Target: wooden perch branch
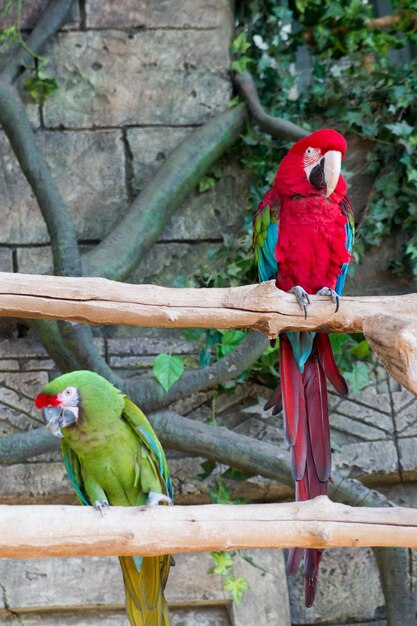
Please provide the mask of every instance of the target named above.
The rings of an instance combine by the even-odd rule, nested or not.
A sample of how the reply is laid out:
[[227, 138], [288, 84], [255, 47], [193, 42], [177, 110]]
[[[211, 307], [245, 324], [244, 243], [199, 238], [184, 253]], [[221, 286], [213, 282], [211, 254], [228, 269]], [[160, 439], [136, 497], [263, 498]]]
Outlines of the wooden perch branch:
[[306, 321], [293, 296], [278, 290], [272, 281], [258, 285], [218, 289], [165, 288], [152, 285], [131, 285], [100, 278], [77, 278], [0, 273], [0, 317], [9, 317], [65, 320], [90, 324], [125, 324], [138, 326], [220, 328], [245, 328], [259, 330], [271, 339], [284, 330], [313, 330], [325, 332], [363, 332], [383, 364], [402, 385], [417, 395], [417, 328], [415, 313], [417, 309], [417, 294], [387, 297], [343, 297], [338, 314], [334, 310], [334, 305], [328, 298], [312, 296]]
[[53, 506], [0, 506], [0, 557], [20, 558], [80, 556], [104, 556], [137, 554], [148, 556], [168, 553], [233, 550], [244, 548], [286, 548], [299, 546], [313, 548], [386, 546], [417, 547], [417, 510], [405, 508], [377, 509], [362, 507], [358, 508], [332, 503], [325, 495], [315, 499], [300, 503], [245, 505], [217, 505], [160, 507], [112, 507], [102, 515], [91, 507]]

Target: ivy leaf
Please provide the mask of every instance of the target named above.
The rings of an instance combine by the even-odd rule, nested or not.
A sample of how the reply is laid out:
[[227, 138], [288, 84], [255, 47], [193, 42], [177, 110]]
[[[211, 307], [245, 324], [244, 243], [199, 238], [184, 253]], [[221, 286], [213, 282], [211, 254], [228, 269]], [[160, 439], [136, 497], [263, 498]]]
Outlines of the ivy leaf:
[[218, 479], [216, 481], [216, 485], [215, 489], [209, 490], [209, 494], [213, 503], [222, 504], [229, 504], [233, 503], [230, 490], [225, 483]]
[[241, 32], [233, 41], [231, 44], [230, 49], [232, 53], [236, 53], [245, 54], [252, 44], [247, 40], [245, 32]]
[[403, 122], [399, 122], [392, 124], [386, 124], [385, 127], [391, 131], [394, 135], [399, 136], [407, 136], [414, 132], [415, 129], [406, 122], [402, 121]]
[[369, 379], [369, 370], [366, 364], [359, 362], [353, 364], [352, 371], [343, 373], [345, 378], [350, 384], [351, 388], [351, 393], [355, 395], [368, 383]]
[[352, 348], [352, 354], [357, 358], [362, 360], [367, 358], [371, 355], [371, 351], [368, 343], [367, 340], [362, 340], [364, 341], [359, 342], [356, 346]]
[[0, 44], [4, 44], [11, 45], [19, 42], [19, 33], [17, 29], [16, 24], [0, 31]]
[[227, 574], [234, 564], [234, 557], [233, 553], [225, 552], [210, 552], [211, 556], [215, 562], [215, 566], [210, 569], [209, 573], [218, 574], [223, 576]]
[[171, 355], [166, 353], [162, 353], [156, 357], [153, 367], [153, 374], [155, 378], [160, 384], [166, 392], [181, 378], [184, 370], [184, 366], [183, 359], [177, 355]]
[[200, 473], [196, 475], [196, 477], [199, 481], [203, 481], [204, 480], [212, 474], [217, 465], [215, 461], [209, 459], [204, 462], [203, 461], [200, 465], [203, 471]]
[[214, 177], [210, 176], [205, 176], [200, 179], [198, 186], [198, 189], [200, 193], [204, 193], [206, 191], [215, 187], [216, 183], [216, 179]]
[[224, 580], [223, 589], [229, 593], [232, 599], [235, 604], [239, 604], [243, 598], [246, 591], [250, 589], [250, 587], [247, 581], [244, 577], [240, 577], [236, 578], [229, 577]]
[[222, 477], [225, 479], [233, 480], [238, 481], [244, 481], [249, 479], [256, 475], [255, 474], [246, 472], [243, 471], [232, 467], [230, 467], [222, 473]]
[[48, 77], [40, 73], [37, 75], [26, 77], [23, 88], [25, 92], [27, 92], [37, 104], [43, 104], [51, 94], [57, 90], [58, 86], [55, 77]]
[[242, 342], [246, 335], [245, 331], [235, 330], [231, 330], [229, 331], [225, 331], [222, 335], [221, 341], [220, 345], [218, 349], [218, 357], [224, 357], [230, 353]]

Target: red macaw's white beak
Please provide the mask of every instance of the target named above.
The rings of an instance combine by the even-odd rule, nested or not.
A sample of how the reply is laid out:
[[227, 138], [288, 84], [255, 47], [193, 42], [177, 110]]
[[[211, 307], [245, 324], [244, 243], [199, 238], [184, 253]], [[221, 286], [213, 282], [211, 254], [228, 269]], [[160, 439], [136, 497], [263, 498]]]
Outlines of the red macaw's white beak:
[[336, 187], [341, 171], [341, 167], [342, 155], [340, 151], [331, 150], [324, 154], [324, 176], [326, 184], [326, 197], [329, 197], [333, 192]]
[[318, 189], [326, 189], [326, 197], [329, 197], [333, 192], [337, 184], [341, 170], [341, 165], [342, 155], [340, 151], [330, 150], [304, 168], [309, 181], [312, 185]]

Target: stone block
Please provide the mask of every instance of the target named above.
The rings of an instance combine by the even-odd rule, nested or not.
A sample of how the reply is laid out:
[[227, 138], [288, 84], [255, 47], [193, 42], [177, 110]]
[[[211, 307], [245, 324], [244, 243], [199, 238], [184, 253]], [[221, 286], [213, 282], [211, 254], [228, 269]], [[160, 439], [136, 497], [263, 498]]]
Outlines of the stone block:
[[[169, 352], [172, 348], [172, 342], [166, 339], [150, 338], [145, 338], [119, 339], [111, 339], [107, 340], [107, 353], [109, 356], [128, 357], [136, 357], [140, 355], [146, 355], [155, 356], [163, 352]], [[195, 344], [185, 341], [175, 343], [175, 354], [190, 354], [196, 350]]]
[[78, 502], [62, 461], [42, 462], [7, 465], [1, 467], [2, 479], [0, 489], [0, 503], [5, 504], [21, 504], [25, 503], [36, 504], [78, 504]]
[[[31, 0], [22, 3], [22, 15], [21, 26], [22, 30], [30, 30], [34, 28], [39, 20], [43, 12], [46, 8], [48, 4], [48, 0]], [[77, 28], [80, 24], [80, 14], [78, 2], [74, 0], [70, 14], [62, 28], [63, 30]], [[17, 22], [17, 3], [14, 3], [5, 17], [2, 13], [0, 16], [0, 30], [15, 25]], [[6, 4], [3, 0], [1, 4], [2, 5]], [[0, 10], [3, 8], [0, 5]]]
[[[117, 609], [125, 605], [121, 571], [116, 558], [89, 557], [85, 558], [16, 560], [3, 558], [0, 563], [0, 578], [3, 590], [3, 599], [7, 598], [7, 607], [15, 613], [45, 609], [49, 612], [66, 609], [75, 612], [82, 606], [86, 612], [90, 609]], [[175, 556], [176, 565], [168, 581], [166, 596], [172, 610], [189, 606], [199, 607], [200, 611], [208, 605], [219, 608], [229, 606], [235, 614], [234, 619], [222, 623], [239, 626], [253, 626], [253, 616], [256, 609], [258, 626], [268, 626], [272, 623], [289, 626], [287, 586], [281, 583], [285, 578], [281, 551], [247, 551], [248, 555], [267, 572], [263, 576], [261, 571], [250, 566], [239, 557], [235, 570], [248, 578], [254, 590], [247, 593], [241, 608], [232, 609], [229, 598], [221, 587], [220, 576], [208, 574], [213, 563], [208, 553], [180, 554]], [[178, 626], [184, 623], [177, 621]]]
[[334, 467], [341, 471], [346, 477], [353, 478], [364, 479], [365, 484], [378, 484], [388, 481], [398, 482], [399, 478], [399, 465], [396, 445], [392, 439], [391, 441], [370, 441], [343, 445], [340, 452], [333, 454], [333, 463]]
[[48, 52], [53, 69], [61, 88], [48, 99], [44, 108], [45, 126], [70, 128], [131, 125], [188, 125], [201, 124], [209, 117], [225, 109], [231, 94], [231, 84], [226, 72], [229, 63], [228, 41], [220, 31], [140, 31], [129, 34], [121, 31], [76, 33], [60, 34]]
[[393, 391], [391, 395], [393, 404], [393, 409], [395, 416], [396, 432], [399, 437], [417, 437], [417, 400], [415, 396], [405, 389], [402, 389], [398, 391]]
[[122, 3], [115, 2], [111, 0], [87, 0], [86, 5], [87, 28], [137, 28], [141, 27], [150, 28], [189, 28], [204, 29], [215, 28], [219, 26], [219, 22], [225, 18], [225, 12], [220, 10], [224, 4], [217, 0], [129, 0]]
[[8, 248], [0, 248], [0, 271], [3, 272], [13, 272], [13, 260], [12, 249]]
[[[100, 239], [106, 234], [125, 211], [127, 206], [127, 192], [125, 188], [125, 171], [124, 148], [120, 131], [79, 132], [63, 131], [65, 132], [38, 132], [37, 138], [41, 150], [51, 168], [51, 172], [67, 204], [74, 221], [79, 239]], [[38, 244], [47, 242], [49, 238], [41, 213], [31, 190], [23, 175], [3, 133], [0, 133], [0, 154], [1, 158], [0, 183], [3, 199], [3, 223], [1, 243]]]
[[416, 479], [417, 477], [417, 438], [413, 437], [408, 438], [399, 438], [398, 443], [399, 459], [401, 467], [402, 473], [407, 475], [407, 480]]
[[129, 282], [138, 283], [148, 283], [167, 286], [184, 286], [192, 275], [199, 267], [207, 262], [209, 252], [216, 249], [219, 245], [203, 242], [195, 244], [183, 243], [168, 243], [164, 244], [158, 243], [153, 247], [146, 259], [133, 273]]
[[42, 421], [38, 410], [34, 407], [33, 400], [36, 394], [49, 381], [46, 372], [29, 372], [25, 373], [17, 372], [0, 372], [0, 435], [7, 435], [28, 430], [39, 425]]
[[[56, 626], [65, 622], [65, 626], [131, 626], [125, 610], [104, 610], [98, 611], [79, 608], [79, 610], [60, 612], [51, 611], [23, 613], [18, 614], [18, 626]], [[199, 607], [175, 607], [170, 610], [171, 626], [231, 626], [229, 613], [227, 605], [211, 606], [203, 605]], [[7, 626], [16, 626], [16, 615], [0, 610], [1, 623]]]
[[152, 177], [174, 149], [193, 133], [194, 128], [156, 127], [149, 127], [145, 128], [132, 128], [127, 130], [127, 138], [132, 155], [133, 177], [131, 181], [134, 195], [136, 195]]
[[288, 582], [292, 622], [293, 626], [318, 623], [339, 624], [354, 623], [383, 618], [383, 612], [384, 600], [379, 579], [378, 570], [370, 549], [332, 549], [325, 550], [321, 561], [316, 599], [312, 608], [308, 609], [304, 607], [304, 583], [302, 565], [295, 577], [289, 577]]
[[346, 283], [346, 287], [344, 291], [345, 295], [357, 296], [364, 295], [378, 295], [382, 296], [403, 294], [415, 291], [415, 282], [404, 277], [399, 277], [393, 274], [391, 270], [392, 260], [401, 258], [404, 246], [407, 241], [406, 235], [401, 231], [396, 231], [384, 240], [383, 245], [371, 248], [366, 251], [366, 257], [362, 263], [353, 267], [353, 275], [349, 271]]
[[10, 339], [6, 339], [0, 342], [0, 358], [26, 359], [33, 358], [43, 358], [48, 355], [42, 345], [38, 342], [34, 336], [31, 335], [24, 338]]
[[[222, 238], [226, 234], [238, 234], [243, 222], [249, 190], [249, 178], [234, 162], [224, 167], [224, 173], [214, 188], [203, 193], [195, 191], [188, 197], [181, 207], [171, 218], [164, 229], [161, 240], [185, 240]], [[127, 136], [133, 157], [133, 193], [137, 194], [162, 164], [167, 156], [185, 139], [192, 133], [192, 129], [164, 128], [141, 128], [128, 130]]]

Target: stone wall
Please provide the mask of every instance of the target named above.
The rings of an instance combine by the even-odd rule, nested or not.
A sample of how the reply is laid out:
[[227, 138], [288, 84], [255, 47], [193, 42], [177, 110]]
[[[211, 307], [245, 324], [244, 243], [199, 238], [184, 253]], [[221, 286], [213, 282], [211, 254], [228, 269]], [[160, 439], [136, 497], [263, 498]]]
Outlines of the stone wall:
[[[196, 127], [226, 107], [233, 91], [228, 74], [228, 46], [232, 32], [232, 14], [228, 0], [83, 0], [75, 5], [70, 19], [46, 52], [60, 88], [42, 108], [27, 102], [27, 109], [38, 141], [74, 219], [82, 250], [88, 249], [107, 234], [167, 156]], [[384, 602], [375, 563], [369, 550], [328, 550], [323, 557], [317, 601], [312, 611], [304, 609], [301, 573], [286, 583], [281, 551], [254, 553], [255, 561], [266, 570], [265, 574], [239, 559], [238, 570], [250, 580], [251, 588], [240, 607], [234, 607], [221, 590], [219, 578], [207, 573], [211, 565], [208, 555], [180, 555], [171, 574], [168, 593], [175, 626], [254, 626], [305, 626], [313, 623], [384, 626]], [[383, 490], [395, 501], [415, 505], [416, 400], [376, 366], [369, 385], [355, 397], [341, 400], [331, 394], [332, 438], [342, 449], [334, 455], [335, 465], [347, 475]], [[38, 624], [105, 625], [126, 624], [120, 574], [115, 560], [97, 559], [44, 559], [0, 562], [0, 622], [28, 626]], [[248, 196], [248, 180], [233, 161], [225, 165], [225, 173], [214, 190], [191, 194], [166, 227], [160, 241], [130, 280], [177, 286], [221, 241], [223, 233], [238, 233]], [[0, 131], [0, 202], [2, 221], [0, 236], [0, 270], [42, 274], [52, 265], [48, 235], [35, 200], [5, 138]], [[0, 324], [0, 434], [5, 435], [40, 426], [31, 400], [57, 369], [28, 329], [4, 320]], [[217, 423], [255, 438], [274, 442], [280, 455], [289, 454], [282, 437], [282, 419], [265, 415], [261, 408], [269, 390], [246, 384], [227, 394], [201, 393], [177, 404], [178, 412], [206, 422], [211, 418], [215, 399]], [[178, 331], [114, 327], [95, 332], [98, 349], [116, 371], [131, 378], [147, 374], [157, 353], [168, 351], [193, 356], [195, 349]], [[19, 465], [0, 467], [0, 503], [75, 503], [75, 499], [58, 454], [48, 454]], [[215, 479], [225, 468], [220, 466], [204, 481], [195, 480], [203, 460], [167, 451], [177, 500], [180, 504], [209, 502]], [[246, 482], [229, 481], [233, 496], [259, 501], [275, 501], [293, 497], [287, 487], [255, 476]], [[356, 177], [356, 204], [364, 203], [370, 182], [364, 179], [358, 157], [361, 147], [353, 143], [351, 169]], [[26, 0], [23, 27], [31, 28], [46, 4], [45, 0]], [[350, 288], [369, 293], [376, 285], [359, 270]], [[386, 290], [387, 276], [377, 255], [373, 275]]]

